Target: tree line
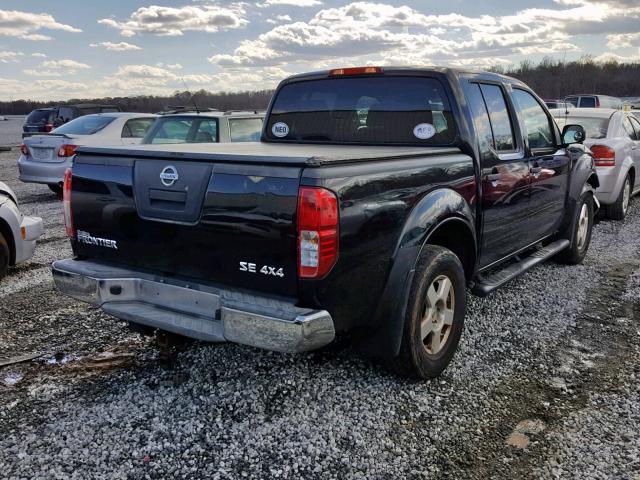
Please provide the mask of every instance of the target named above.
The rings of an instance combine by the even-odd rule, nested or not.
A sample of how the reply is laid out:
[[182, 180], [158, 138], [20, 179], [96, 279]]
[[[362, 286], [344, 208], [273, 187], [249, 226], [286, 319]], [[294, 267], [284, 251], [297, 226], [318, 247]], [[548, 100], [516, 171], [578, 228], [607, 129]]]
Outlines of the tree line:
[[182, 106], [204, 108], [215, 108], [223, 111], [232, 110], [265, 110], [273, 92], [272, 90], [233, 92], [222, 92], [214, 93], [204, 90], [194, 92], [184, 91], [176, 91], [172, 96], [149, 96], [145, 95], [130, 97], [112, 97], [73, 99], [66, 101], [44, 101], [24, 100], [6, 101], [0, 102], [0, 114], [7, 115], [24, 115], [35, 109], [59, 105], [67, 105], [83, 103], [92, 103], [106, 105], [118, 105], [123, 111], [153, 113], [174, 109]]
[[536, 64], [527, 59], [516, 66], [505, 68], [494, 68], [493, 71], [514, 77], [524, 82], [536, 92], [541, 98], [562, 98], [570, 94], [594, 93], [619, 97], [640, 96], [640, 63], [620, 63], [615, 61], [603, 62], [597, 62], [590, 56], [586, 56], [576, 61], [566, 62], [545, 57], [540, 63]]
[[[567, 95], [579, 93], [595, 93], [617, 96], [640, 96], [640, 63], [597, 62], [589, 55], [578, 60], [569, 62], [545, 58], [537, 64], [526, 60], [515, 66], [505, 68], [501, 67], [493, 68], [492, 71], [509, 75], [522, 80], [543, 98], [561, 98]], [[83, 103], [93, 103], [117, 105], [124, 111], [155, 113], [178, 106], [191, 106], [195, 104], [200, 108], [215, 108], [221, 110], [261, 110], [266, 109], [273, 90], [213, 93], [203, 89], [196, 92], [176, 91], [172, 96], [154, 96], [110, 97], [86, 99], [74, 99], [62, 102], [52, 101], [16, 100], [0, 102], [0, 114], [27, 114], [34, 109], [56, 105]]]

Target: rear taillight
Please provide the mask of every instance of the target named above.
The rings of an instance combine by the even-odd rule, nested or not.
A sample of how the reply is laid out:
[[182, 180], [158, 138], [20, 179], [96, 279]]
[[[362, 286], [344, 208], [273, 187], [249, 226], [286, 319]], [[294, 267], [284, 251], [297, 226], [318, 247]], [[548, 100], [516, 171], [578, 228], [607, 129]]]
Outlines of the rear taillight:
[[50, 132], [52, 131], [54, 127], [53, 124], [49, 123], [48, 123], [44, 125], [44, 131], [46, 132]]
[[75, 230], [73, 224], [72, 214], [71, 199], [72, 177], [72, 168], [67, 168], [64, 175], [63, 192], [63, 211], [66, 230], [67, 235], [71, 238], [75, 238]]
[[77, 147], [76, 145], [64, 144], [59, 148], [58, 155], [60, 157], [66, 157], [73, 156]]
[[22, 154], [26, 156], [27, 155], [29, 155], [29, 151], [27, 146], [25, 145], [27, 144], [21, 144], [21, 145], [20, 149]]
[[313, 187], [301, 187], [298, 196], [298, 213], [297, 222], [298, 244], [298, 274], [300, 278], [321, 278], [329, 272], [336, 262], [339, 248], [338, 241], [339, 230], [338, 217], [338, 204], [336, 195], [332, 192], [323, 188]]
[[594, 145], [590, 147], [590, 148], [594, 156], [595, 166], [604, 167], [615, 167], [615, 150], [607, 146], [603, 145]]

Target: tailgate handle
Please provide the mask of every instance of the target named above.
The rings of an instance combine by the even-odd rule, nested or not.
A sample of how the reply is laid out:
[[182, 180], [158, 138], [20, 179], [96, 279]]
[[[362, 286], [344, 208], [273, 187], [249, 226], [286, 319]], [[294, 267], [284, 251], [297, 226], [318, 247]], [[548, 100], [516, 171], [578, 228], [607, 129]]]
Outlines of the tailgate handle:
[[157, 189], [149, 189], [149, 200], [156, 200], [172, 202], [181, 203], [186, 203], [187, 196], [185, 192], [179, 192]]

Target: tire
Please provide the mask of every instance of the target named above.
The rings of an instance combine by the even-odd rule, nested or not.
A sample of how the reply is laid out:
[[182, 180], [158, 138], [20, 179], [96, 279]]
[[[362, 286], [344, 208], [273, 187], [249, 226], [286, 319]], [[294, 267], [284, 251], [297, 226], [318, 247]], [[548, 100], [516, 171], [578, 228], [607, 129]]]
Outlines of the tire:
[[6, 276], [8, 272], [9, 263], [10, 259], [10, 253], [8, 244], [2, 233], [0, 233], [0, 280]]
[[630, 201], [632, 188], [630, 175], [627, 174], [620, 192], [615, 202], [606, 208], [606, 213], [608, 218], [619, 221], [624, 219], [626, 215]]
[[59, 184], [48, 184], [49, 189], [53, 192], [58, 196], [61, 197], [63, 193], [63, 187]]
[[594, 201], [591, 192], [583, 194], [577, 207], [578, 217], [573, 228], [571, 236], [571, 246], [561, 252], [556, 256], [556, 260], [562, 263], [572, 265], [580, 264], [583, 260], [587, 253], [591, 238], [594, 219]]
[[[454, 253], [444, 247], [428, 245], [424, 249], [418, 261], [408, 298], [400, 351], [399, 356], [392, 359], [389, 364], [395, 372], [405, 376], [427, 379], [437, 377], [448, 366], [456, 350], [462, 333], [466, 307], [466, 283], [464, 271], [461, 262]], [[427, 334], [423, 335], [423, 328], [426, 328]]]

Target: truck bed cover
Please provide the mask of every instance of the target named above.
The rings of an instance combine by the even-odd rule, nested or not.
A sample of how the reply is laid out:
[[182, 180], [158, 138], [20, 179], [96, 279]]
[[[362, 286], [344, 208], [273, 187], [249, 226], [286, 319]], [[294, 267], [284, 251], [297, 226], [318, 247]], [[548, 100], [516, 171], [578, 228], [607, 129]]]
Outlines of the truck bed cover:
[[259, 142], [261, 143], [237, 143], [165, 144], [118, 147], [82, 147], [77, 150], [83, 162], [91, 162], [90, 157], [103, 157], [152, 158], [166, 160], [181, 160], [219, 162], [272, 164], [292, 166], [316, 166], [384, 160], [398, 158], [409, 158], [461, 153], [457, 147], [428, 147], [374, 146], [292, 144]]

